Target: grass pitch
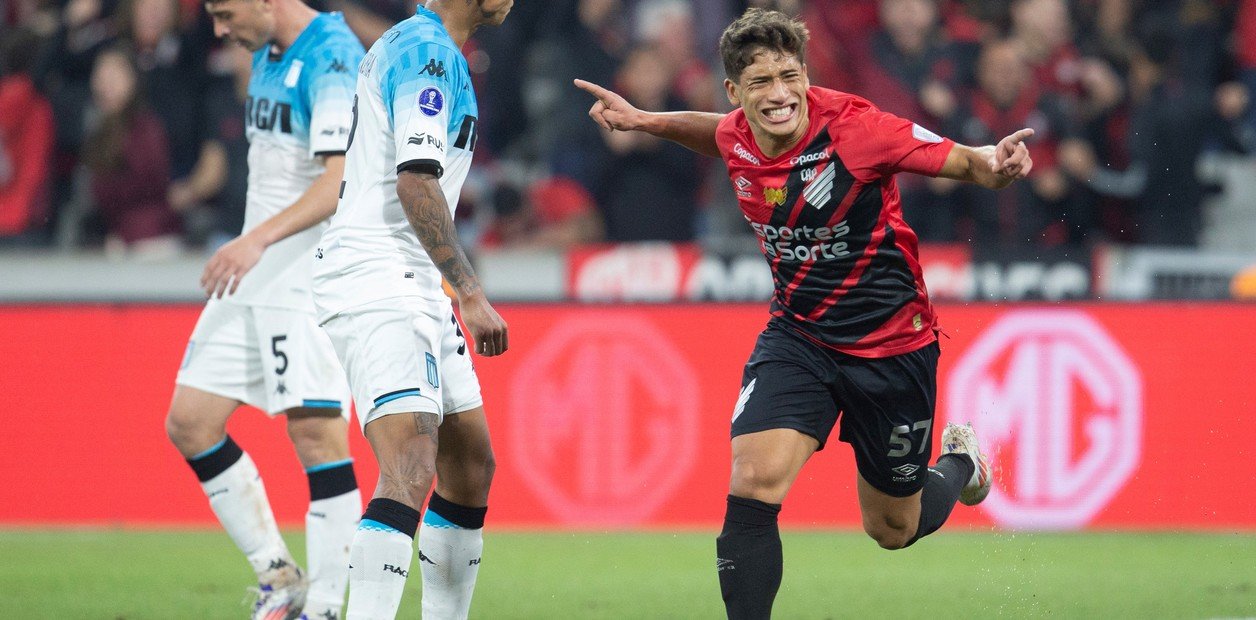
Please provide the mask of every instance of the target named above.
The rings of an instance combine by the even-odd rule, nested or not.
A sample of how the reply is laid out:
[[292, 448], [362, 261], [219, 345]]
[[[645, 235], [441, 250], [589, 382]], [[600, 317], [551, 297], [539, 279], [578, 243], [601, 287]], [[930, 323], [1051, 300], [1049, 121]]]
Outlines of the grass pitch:
[[[884, 552], [860, 533], [785, 532], [785, 578], [774, 612], [776, 618], [1183, 618], [1256, 617], [1256, 534], [1089, 533], [1079, 534], [939, 533], [904, 551]], [[223, 533], [214, 531], [0, 530], [0, 608], [6, 618], [107, 619], [246, 618], [246, 589], [252, 573]], [[545, 533], [489, 531], [472, 617], [489, 619], [648, 618], [722, 618], [722, 609], [714, 567], [714, 533]], [[415, 563], [399, 617], [419, 618], [420, 581]], [[299, 558], [304, 556], [303, 538], [291, 533], [288, 543]]]

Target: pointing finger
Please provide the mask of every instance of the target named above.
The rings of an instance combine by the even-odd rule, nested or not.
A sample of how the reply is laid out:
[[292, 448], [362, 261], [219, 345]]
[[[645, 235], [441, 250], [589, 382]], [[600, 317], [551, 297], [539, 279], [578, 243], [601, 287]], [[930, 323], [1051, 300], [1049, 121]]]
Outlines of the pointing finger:
[[606, 99], [612, 95], [610, 91], [596, 84], [580, 79], [576, 79], [572, 81], [577, 87], [591, 94], [600, 100]]

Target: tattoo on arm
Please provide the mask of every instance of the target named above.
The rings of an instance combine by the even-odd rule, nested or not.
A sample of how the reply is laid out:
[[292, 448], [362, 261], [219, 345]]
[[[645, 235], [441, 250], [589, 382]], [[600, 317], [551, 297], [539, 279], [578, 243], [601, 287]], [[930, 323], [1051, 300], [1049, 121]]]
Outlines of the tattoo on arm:
[[[403, 172], [398, 179], [398, 194], [408, 220], [430, 258], [446, 280], [460, 295], [473, 293], [481, 289], [478, 280], [462, 247], [444, 196], [434, 176]], [[405, 179], [411, 175], [413, 179]]]

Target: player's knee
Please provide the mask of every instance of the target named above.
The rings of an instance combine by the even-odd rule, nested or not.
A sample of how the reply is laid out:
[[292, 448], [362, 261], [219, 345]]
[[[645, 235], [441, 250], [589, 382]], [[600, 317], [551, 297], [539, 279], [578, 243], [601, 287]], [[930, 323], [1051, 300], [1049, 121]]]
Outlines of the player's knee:
[[780, 496], [786, 484], [787, 473], [785, 468], [750, 460], [739, 460], [734, 463], [730, 490], [733, 495], [757, 499], [771, 503], [780, 503]]
[[877, 515], [870, 517], [865, 517], [863, 523], [864, 529], [868, 536], [875, 540], [880, 547], [887, 550], [895, 550], [905, 548], [915, 534], [916, 525], [908, 523], [904, 520], [888, 516]]
[[342, 418], [290, 418], [287, 425], [287, 433], [302, 462], [319, 463], [348, 457], [346, 427]]
[[187, 452], [207, 442], [214, 443], [226, 429], [218, 429], [217, 433], [201, 418], [184, 409], [172, 407], [167, 414], [165, 421], [165, 427], [166, 433], [171, 442], [182, 452]]
[[421, 506], [430, 489], [436, 474], [436, 468], [434, 460], [418, 458], [404, 458], [395, 460], [389, 463], [381, 462], [379, 483], [384, 496], [396, 499], [410, 499], [406, 503], [414, 507]]

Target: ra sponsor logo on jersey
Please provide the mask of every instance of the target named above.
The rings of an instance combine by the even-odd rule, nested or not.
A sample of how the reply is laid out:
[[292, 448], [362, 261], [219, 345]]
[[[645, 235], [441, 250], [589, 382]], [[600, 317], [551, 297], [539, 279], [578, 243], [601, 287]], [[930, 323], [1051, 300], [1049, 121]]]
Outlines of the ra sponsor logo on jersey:
[[749, 190], [751, 189], [752, 183], [744, 177], [739, 176], [734, 180], [735, 190], [738, 196], [742, 198], [751, 198], [752, 194]]
[[782, 206], [786, 201], [788, 189], [784, 187], [777, 188], [765, 187], [763, 192], [765, 201], [770, 205], [775, 206]]
[[407, 144], [419, 146], [428, 145], [435, 147], [439, 151], [443, 153], [446, 148], [442, 140], [436, 138], [432, 135], [424, 132], [419, 132], [407, 140]]
[[800, 262], [838, 259], [851, 255], [849, 244], [844, 239], [851, 231], [848, 222], [844, 220], [831, 226], [813, 227], [809, 226], [791, 227], [786, 226], [778, 227], [763, 223], [751, 222], [751, 227], [759, 238], [764, 252], [769, 258], [778, 258], [787, 262]]
[[423, 114], [430, 117], [440, 114], [444, 107], [444, 94], [437, 88], [433, 87], [429, 87], [420, 92], [418, 100], [418, 106]]
[[747, 150], [744, 146], [737, 142], [734, 146], [734, 153], [744, 160], [745, 160], [754, 165], [761, 165], [761, 161], [754, 155]]

